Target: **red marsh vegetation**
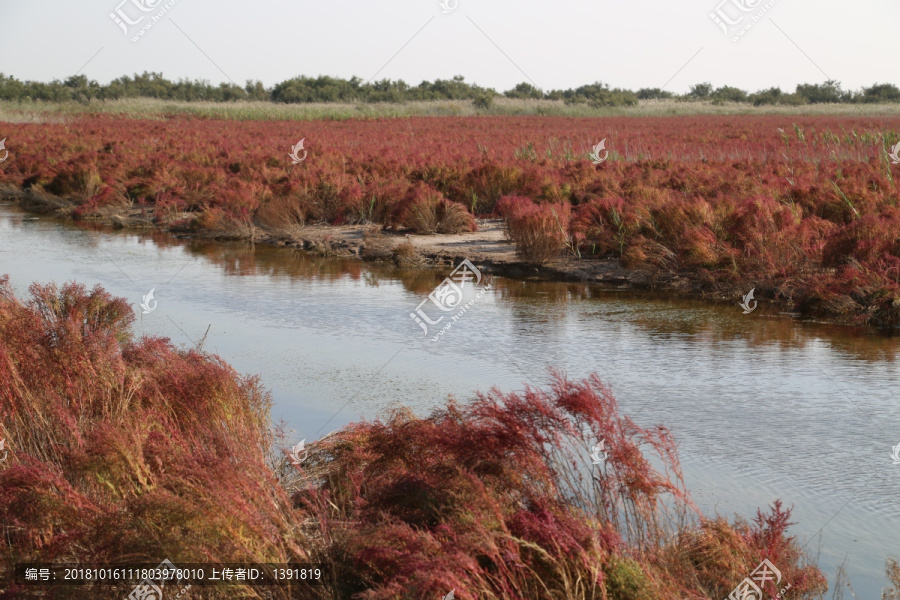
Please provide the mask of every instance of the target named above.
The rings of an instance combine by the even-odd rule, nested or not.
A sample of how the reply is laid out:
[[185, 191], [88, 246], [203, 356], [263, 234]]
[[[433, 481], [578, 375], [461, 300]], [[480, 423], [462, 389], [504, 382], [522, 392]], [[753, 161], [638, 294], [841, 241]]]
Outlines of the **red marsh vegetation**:
[[[308, 223], [376, 223], [390, 229], [430, 233], [465, 232], [475, 228], [474, 216], [496, 215], [501, 198], [515, 196], [516, 216], [507, 215], [509, 234], [523, 260], [540, 264], [565, 255], [570, 261], [617, 260], [626, 268], [650, 271], [659, 286], [722, 297], [756, 287], [758, 297], [773, 299], [801, 313], [886, 328], [900, 326], [900, 211], [896, 181], [900, 168], [891, 158], [892, 147], [900, 141], [898, 116], [728, 116], [578, 118], [556, 117], [420, 117], [374, 120], [271, 122], [179, 118], [139, 119], [85, 116], [63, 123], [3, 125], [10, 158], [0, 165], [1, 194], [36, 208], [61, 210], [77, 218], [96, 218], [232, 237], [286, 236]], [[609, 153], [599, 165], [587, 158], [593, 146], [604, 138]], [[302, 137], [307, 158], [295, 165], [287, 154]]]
[[[400, 410], [387, 419], [353, 424], [311, 444], [308, 458], [296, 468], [278, 450], [269, 419], [270, 398], [256, 379], [239, 375], [215, 355], [175, 348], [167, 339], [132, 337], [132, 309], [98, 287], [32, 285], [29, 299], [16, 298], [6, 278], [0, 280], [0, 433], [9, 454], [0, 469], [0, 598], [20, 598], [27, 592], [6, 579], [16, 562], [77, 562], [268, 562], [309, 561], [329, 565], [328, 585], [306, 589], [307, 598], [372, 600], [438, 598], [453, 589], [460, 600], [499, 598], [623, 600], [722, 599], [766, 557], [778, 566], [794, 598], [818, 598], [826, 586], [823, 574], [809, 562], [788, 532], [790, 511], [777, 503], [749, 520], [700, 515], [682, 481], [674, 440], [662, 426], [644, 430], [619, 412], [615, 398], [596, 376], [574, 382], [557, 373], [551, 388], [514, 393], [490, 391], [463, 405], [452, 402], [423, 419]], [[203, 589], [204, 598], [258, 597], [256, 591], [237, 586]], [[606, 463], [593, 466], [587, 452], [600, 438], [605, 442]], [[83, 587], [55, 589], [53, 597], [84, 597]], [[107, 591], [93, 590], [90, 597], [103, 598]]]

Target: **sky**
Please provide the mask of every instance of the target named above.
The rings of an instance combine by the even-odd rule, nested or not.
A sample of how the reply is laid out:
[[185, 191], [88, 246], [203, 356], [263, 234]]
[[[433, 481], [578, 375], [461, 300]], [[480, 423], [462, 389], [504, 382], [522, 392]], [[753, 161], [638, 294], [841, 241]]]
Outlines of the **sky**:
[[[203, 79], [211, 82], [261, 80], [267, 87], [297, 75], [402, 79], [411, 84], [462, 75], [467, 81], [504, 91], [525, 80], [545, 90], [569, 88], [598, 81], [628, 89], [658, 87], [681, 94], [702, 81], [754, 91], [775, 86], [791, 92], [798, 83], [817, 83], [836, 78], [846, 90], [887, 82], [900, 85], [900, 54], [896, 51], [900, 4], [897, 0], [859, 0], [855, 2], [780, 0], [688, 0], [677, 2], [621, 0], [539, 2], [535, 0], [255, 0], [251, 2], [232, 0], [48, 0], [40, 1], [0, 0], [0, 72], [21, 79], [48, 81], [80, 73], [103, 83], [122, 75], [153, 71], [172, 79]], [[136, 41], [131, 40], [160, 10], [166, 12]], [[140, 22], [123, 30], [110, 15]], [[728, 34], [709, 15], [718, 14]], [[748, 23], [750, 28], [733, 40]]]

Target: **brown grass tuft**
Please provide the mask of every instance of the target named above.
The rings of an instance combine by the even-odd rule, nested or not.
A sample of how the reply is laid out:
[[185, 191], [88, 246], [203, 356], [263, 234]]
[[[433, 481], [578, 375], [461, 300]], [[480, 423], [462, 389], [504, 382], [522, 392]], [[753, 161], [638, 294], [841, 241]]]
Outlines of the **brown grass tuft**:
[[517, 255], [532, 264], [541, 265], [559, 257], [569, 240], [568, 234], [571, 209], [568, 204], [545, 204], [535, 205], [530, 199], [522, 197], [505, 196], [497, 203], [497, 211], [505, 218], [507, 235], [515, 246]]
[[448, 200], [439, 192], [423, 184], [412, 190], [405, 213], [401, 221], [403, 226], [419, 234], [454, 234], [475, 231], [476, 227], [474, 217], [461, 205]]

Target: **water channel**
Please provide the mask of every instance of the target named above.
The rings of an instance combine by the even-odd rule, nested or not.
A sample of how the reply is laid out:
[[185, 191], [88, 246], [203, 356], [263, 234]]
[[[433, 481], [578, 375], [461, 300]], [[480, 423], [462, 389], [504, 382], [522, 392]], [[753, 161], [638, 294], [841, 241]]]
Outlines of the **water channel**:
[[[98, 284], [133, 303], [137, 314], [136, 333], [169, 337], [177, 344], [194, 345], [206, 334], [205, 349], [216, 353], [241, 372], [259, 374], [274, 397], [273, 421], [283, 421], [290, 439], [311, 441], [344, 424], [404, 405], [423, 415], [452, 395], [461, 401], [494, 386], [506, 391], [547, 384], [551, 366], [579, 378], [596, 371], [612, 388], [625, 412], [643, 426], [663, 424], [675, 434], [688, 486], [704, 512], [751, 517], [778, 497], [794, 507], [794, 533], [831, 576], [843, 560], [859, 598], [880, 598], [886, 557], [900, 555], [900, 465], [891, 463], [891, 448], [900, 442], [900, 339], [858, 329], [797, 320], [763, 307], [746, 316], [739, 307], [604, 290], [589, 285], [492, 278], [489, 290], [435, 342], [409, 316], [448, 273], [426, 269], [398, 269], [390, 265], [312, 256], [295, 250], [233, 242], [182, 240], [160, 232], [133, 233], [75, 224], [28, 214], [0, 203], [0, 274], [7, 274], [21, 298], [31, 282]], [[158, 308], [144, 316], [138, 304], [151, 288]]]

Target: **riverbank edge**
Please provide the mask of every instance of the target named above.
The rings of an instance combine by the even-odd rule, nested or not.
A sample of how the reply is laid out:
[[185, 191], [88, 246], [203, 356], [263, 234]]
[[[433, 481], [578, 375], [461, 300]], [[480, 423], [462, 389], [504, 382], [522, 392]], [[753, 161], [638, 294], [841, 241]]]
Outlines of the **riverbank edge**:
[[[511, 242], [507, 240], [500, 219], [479, 219], [478, 231], [465, 234], [416, 235], [386, 230], [375, 224], [341, 225], [312, 224], [295, 227], [289, 231], [276, 232], [254, 226], [232, 231], [202, 230], [179, 225], [194, 215], [186, 213], [185, 219], [161, 226], [153, 221], [153, 208], [111, 207], [89, 218], [75, 218], [73, 202], [42, 192], [38, 194], [8, 186], [0, 186], [0, 202], [11, 203], [28, 212], [74, 222], [91, 223], [134, 232], [151, 230], [165, 232], [177, 238], [222, 241], [242, 241], [270, 246], [298, 249], [317, 256], [393, 262], [399, 266], [442, 269], [451, 268], [468, 258], [483, 273], [521, 280], [569, 282], [595, 285], [606, 291], [633, 292], [662, 295], [675, 299], [698, 300], [718, 304], [733, 304], [739, 311], [742, 297], [753, 288], [756, 305], [768, 305], [761, 313], [850, 327], [863, 327], [875, 331], [886, 331], [872, 326], [862, 326], [849, 315], [799, 313], [791, 302], [777, 299], [776, 290], [765, 286], [756, 287], [751, 284], [744, 290], [729, 282], [702, 280], [699, 273], [668, 273], [622, 267], [617, 259], [583, 259], [563, 257], [542, 265], [530, 264], [519, 259]], [[399, 256], [393, 249], [407, 241], [414, 246], [417, 257]]]

